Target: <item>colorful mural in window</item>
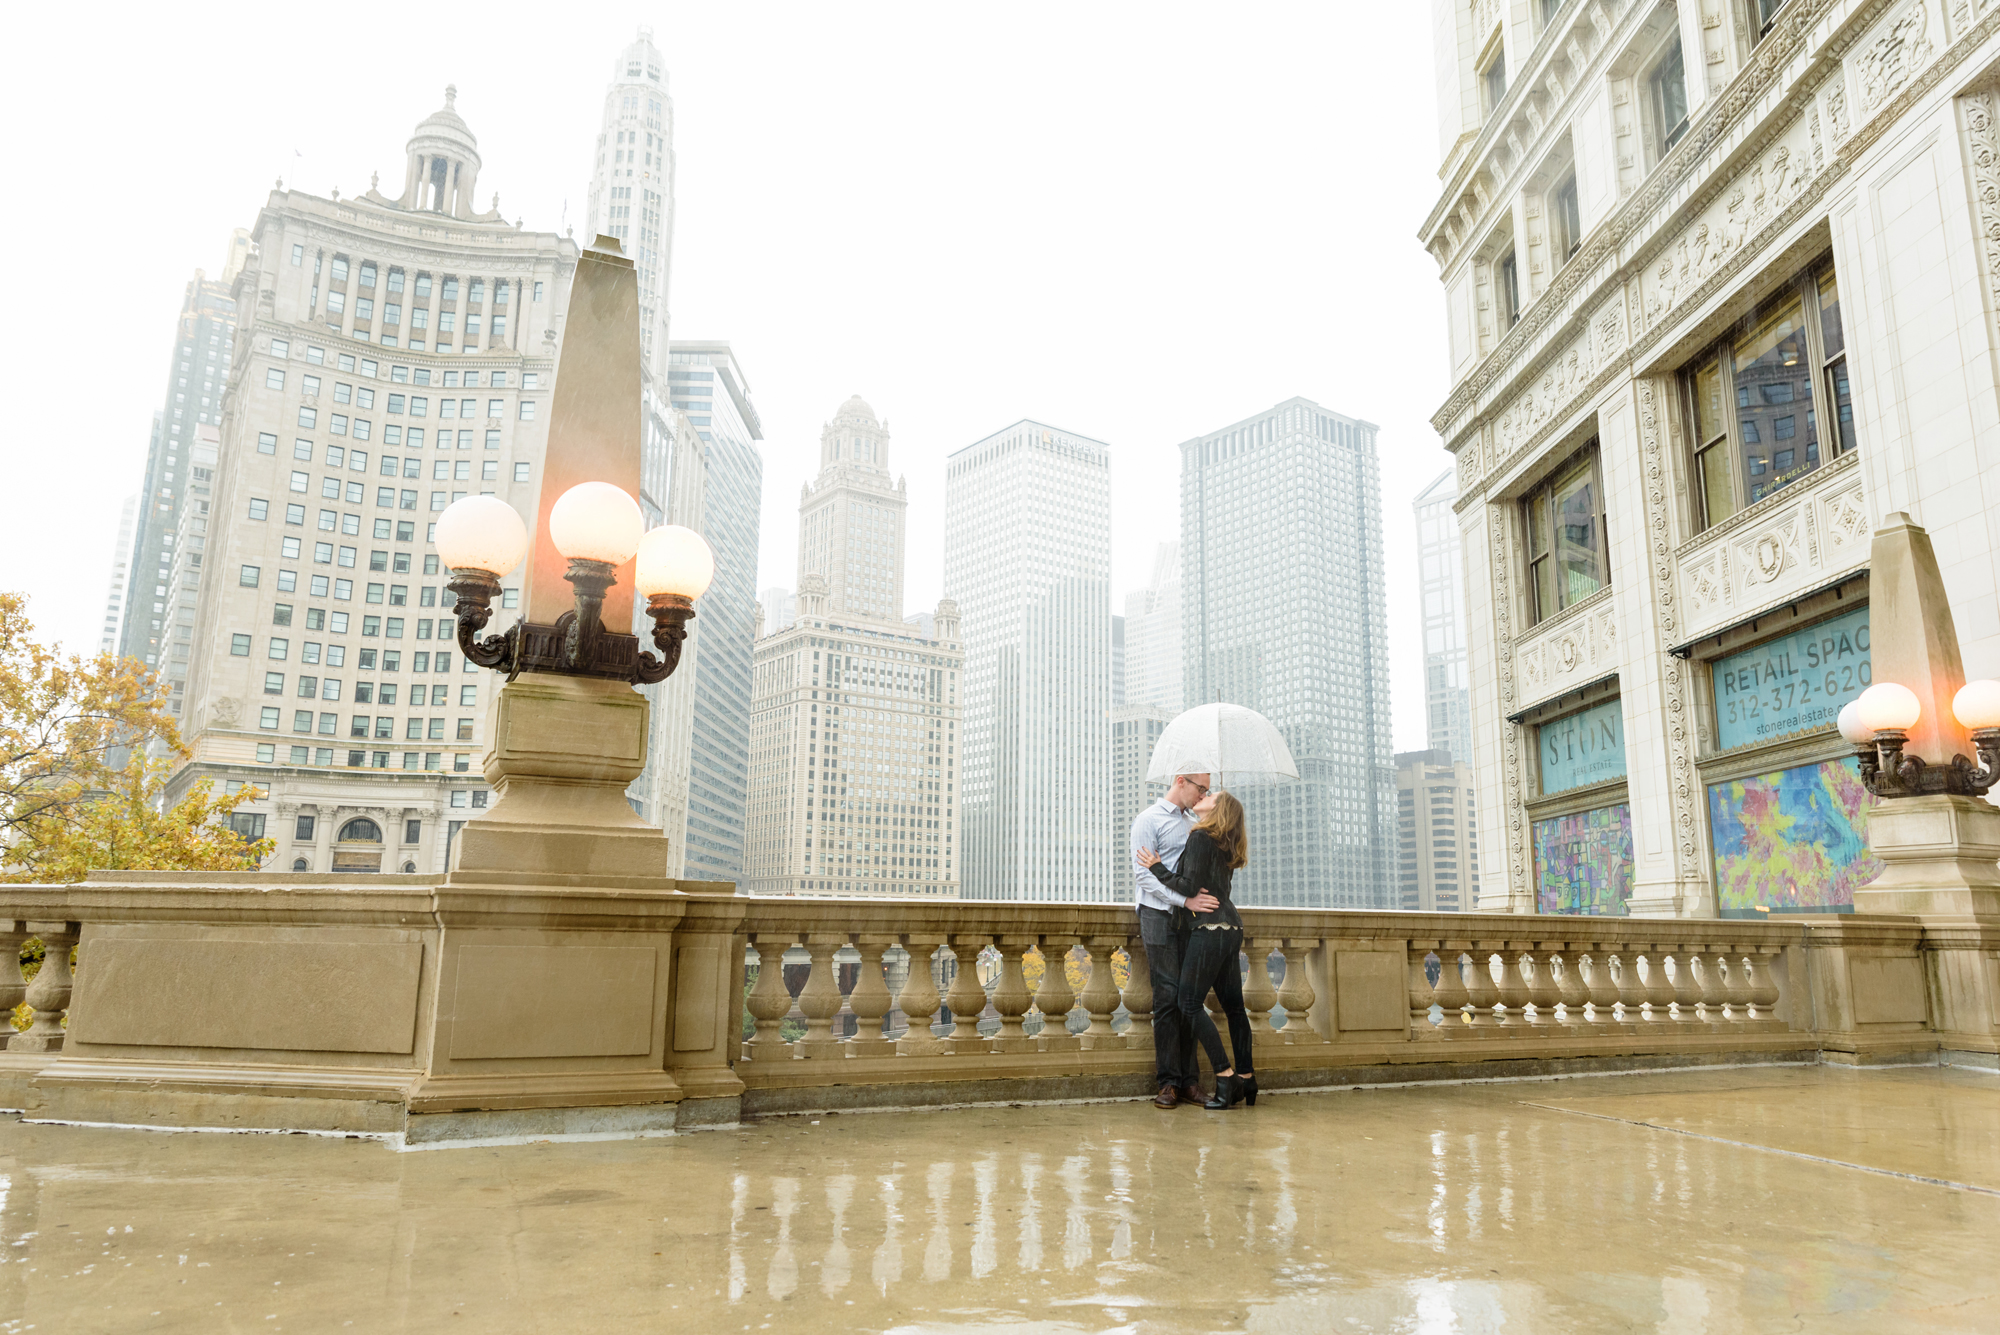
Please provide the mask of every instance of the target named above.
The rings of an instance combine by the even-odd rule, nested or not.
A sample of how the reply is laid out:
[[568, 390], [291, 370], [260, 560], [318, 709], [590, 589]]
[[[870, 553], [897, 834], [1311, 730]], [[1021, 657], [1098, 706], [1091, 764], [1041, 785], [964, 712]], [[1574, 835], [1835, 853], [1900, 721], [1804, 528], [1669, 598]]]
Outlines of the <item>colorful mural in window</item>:
[[1532, 828], [1539, 913], [1620, 916], [1627, 914], [1633, 879], [1633, 844], [1630, 805], [1622, 804], [1535, 821]]
[[1867, 851], [1867, 813], [1874, 801], [1863, 787], [1855, 759], [1843, 758], [1709, 786], [1709, 804], [1719, 913], [1726, 917], [1756, 917], [1760, 905], [1779, 913], [1852, 911], [1854, 891], [1879, 877], [1884, 865]]

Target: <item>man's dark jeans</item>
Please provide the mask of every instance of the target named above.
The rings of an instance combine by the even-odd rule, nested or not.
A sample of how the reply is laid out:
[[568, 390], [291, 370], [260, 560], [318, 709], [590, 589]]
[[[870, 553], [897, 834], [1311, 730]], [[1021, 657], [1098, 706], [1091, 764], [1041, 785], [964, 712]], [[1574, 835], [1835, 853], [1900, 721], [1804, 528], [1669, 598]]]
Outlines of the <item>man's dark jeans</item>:
[[1183, 962], [1189, 943], [1190, 931], [1176, 928], [1174, 914], [1143, 906], [1138, 908], [1142, 941], [1146, 947], [1153, 995], [1153, 1027], [1156, 1057], [1156, 1084], [1180, 1086], [1197, 1083], [1198, 1074], [1193, 1033], [1185, 1019], [1178, 999]]

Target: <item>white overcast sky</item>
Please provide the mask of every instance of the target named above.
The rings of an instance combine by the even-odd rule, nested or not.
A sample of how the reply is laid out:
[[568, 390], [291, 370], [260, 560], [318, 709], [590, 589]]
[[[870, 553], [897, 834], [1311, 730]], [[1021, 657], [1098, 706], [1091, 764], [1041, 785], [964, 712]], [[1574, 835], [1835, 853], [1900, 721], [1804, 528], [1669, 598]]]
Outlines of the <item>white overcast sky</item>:
[[1397, 749], [1424, 745], [1412, 499], [1448, 462], [1427, 422], [1446, 390], [1441, 287], [1414, 234], [1438, 190], [1428, 4], [1024, 4], [398, 5], [125, 8], [101, 25], [49, 4], [13, 15], [15, 64], [1, 91], [11, 205], [0, 218], [17, 292], [2, 340], [17, 381], [6, 431], [0, 586], [28, 591], [41, 630], [80, 650], [96, 647], [120, 499], [140, 485], [150, 417], [166, 395], [175, 314], [192, 269], [219, 270], [231, 228], [251, 225], [275, 178], [316, 193], [402, 181], [404, 142], [451, 82], [484, 157], [479, 189], [532, 229], [583, 228], [591, 149], [614, 56], [639, 23], [651, 25], [668, 64], [678, 166], [671, 304], [673, 336], [731, 340], [749, 377], [766, 433], [760, 586], [794, 584], [797, 488], [816, 468], [820, 426], [854, 393], [889, 421], [893, 466], [910, 484], [907, 609], [928, 609], [940, 595], [944, 456], [1026, 416], [1107, 441], [1114, 457], [1114, 608], [1148, 577], [1154, 545], [1177, 530], [1178, 444], [1299, 394], [1379, 425]]

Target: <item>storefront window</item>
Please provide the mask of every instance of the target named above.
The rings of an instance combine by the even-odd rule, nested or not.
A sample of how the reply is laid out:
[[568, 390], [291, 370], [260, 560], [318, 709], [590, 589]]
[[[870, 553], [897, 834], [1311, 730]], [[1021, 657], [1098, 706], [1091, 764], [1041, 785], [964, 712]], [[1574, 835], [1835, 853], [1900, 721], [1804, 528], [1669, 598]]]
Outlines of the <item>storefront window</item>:
[[1538, 913], [1621, 917], [1629, 913], [1633, 875], [1633, 844], [1630, 804], [1621, 803], [1532, 822]]
[[[1829, 265], [1801, 276], [1693, 364], [1685, 379], [1696, 477], [1704, 527], [1713, 524], [1806, 476], [1829, 458], [1855, 447], [1850, 387], [1840, 321], [1837, 283]], [[1828, 402], [1833, 405], [1833, 429], [1822, 442], [1819, 417]]]

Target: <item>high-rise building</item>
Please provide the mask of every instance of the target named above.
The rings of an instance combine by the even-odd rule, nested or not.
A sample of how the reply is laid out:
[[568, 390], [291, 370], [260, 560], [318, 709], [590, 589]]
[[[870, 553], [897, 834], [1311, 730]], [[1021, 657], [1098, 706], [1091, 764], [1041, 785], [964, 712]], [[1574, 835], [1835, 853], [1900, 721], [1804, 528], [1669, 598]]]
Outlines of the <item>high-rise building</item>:
[[1025, 419], [956, 452], [948, 459], [943, 588], [961, 609], [966, 649], [963, 815], [966, 899], [1101, 901], [1129, 896], [1129, 888], [1114, 884], [1111, 829], [1110, 456], [1105, 443]]
[[902, 606], [906, 486], [887, 470], [889, 432], [859, 395], [847, 400], [823, 428], [819, 476], [801, 489], [798, 574], [817, 573], [828, 582], [829, 606], [833, 611], [880, 621], [901, 620]]
[[1111, 701], [1114, 708], [1122, 706], [1126, 703], [1126, 686], [1127, 658], [1126, 641], [1127, 621], [1124, 616], [1114, 615], [1111, 620], [1111, 668], [1112, 672]]
[[788, 627], [797, 620], [797, 597], [792, 591], [781, 586], [773, 586], [760, 591], [759, 602], [763, 610], [767, 630], [771, 632]]
[[113, 551], [113, 564], [107, 583], [106, 603], [99, 645], [99, 652], [114, 653], [119, 650], [136, 531], [139, 495], [135, 493], [126, 496], [121, 504], [118, 532]]
[[1125, 602], [1125, 703], [1158, 706], [1173, 716], [1183, 708], [1183, 648], [1181, 642], [1181, 594], [1179, 544], [1169, 540], [1158, 545], [1149, 583], [1145, 588], [1128, 593]]
[[[197, 625], [203, 573], [203, 561], [215, 486], [215, 471], [219, 460], [221, 431], [215, 423], [196, 423], [182, 448], [180, 486], [172, 541], [173, 557], [166, 582], [167, 617], [177, 629]], [[168, 754], [163, 744], [155, 747], [155, 754], [163, 759]]]
[[590, 233], [616, 236], [637, 269], [641, 326], [641, 355], [646, 371], [657, 378], [665, 368], [669, 323], [669, 289], [674, 211], [673, 105], [667, 91], [667, 71], [649, 27], [639, 27], [637, 36], [620, 51], [605, 93], [588, 197]]
[[154, 415], [141, 497], [132, 540], [118, 556], [128, 563], [127, 593], [117, 651], [123, 656], [138, 658], [167, 680], [170, 711], [183, 717], [190, 666], [195, 654], [193, 610], [180, 618], [173, 609], [177, 600], [171, 587], [174, 547], [195, 427], [220, 423], [233, 352], [238, 311], [230, 282], [211, 280], [198, 269], [185, 288], [162, 410]]
[[1447, 468], [1413, 503], [1417, 531], [1425, 681], [1427, 736], [1430, 749], [1448, 751], [1458, 764], [1472, 765], [1470, 704], [1466, 662], [1463, 573], [1457, 516], [1452, 511], [1457, 496], [1453, 470]]
[[956, 770], [963, 657], [956, 606], [948, 599], [924, 619], [901, 617], [904, 490], [888, 483], [888, 434], [861, 398], [849, 398], [823, 432], [820, 473], [800, 496], [798, 613], [791, 625], [774, 627], [756, 646], [747, 885], [754, 893], [958, 895]]
[[700, 528], [716, 556], [716, 578], [699, 606], [699, 659], [694, 680], [692, 732], [685, 835], [685, 875], [693, 879], [740, 880], [744, 870], [758, 548], [761, 507], [762, 460], [755, 443], [763, 438], [747, 380], [728, 342], [675, 342], [669, 345], [668, 387], [673, 407], [685, 414], [702, 442], [706, 462]]
[[[668, 680], [641, 688], [652, 702], [646, 765], [628, 792], [643, 819], [661, 828], [668, 838], [668, 876], [685, 875], [687, 818], [696, 687], [700, 672], [703, 619], [699, 614], [689, 622], [678, 669]], [[644, 442], [641, 461], [641, 502], [647, 525], [673, 524], [704, 531], [708, 448], [686, 413], [672, 407], [662, 393], [666, 382], [642, 372]], [[634, 600], [634, 632], [645, 641], [653, 629], [642, 602]]]
[[1131, 874], [1128, 832], [1140, 812], [1166, 793], [1169, 783], [1148, 781], [1146, 777], [1154, 747], [1173, 715], [1156, 705], [1130, 704], [1113, 707], [1111, 727], [1112, 782], [1111, 846], [1113, 889]]
[[1394, 847], [1394, 793], [1376, 427], [1296, 397], [1258, 415], [1182, 444], [1181, 525], [1184, 697], [1191, 702], [1225, 701], [1260, 711], [1281, 730], [1299, 767], [1300, 781], [1247, 786], [1241, 789], [1254, 856], [1236, 883], [1243, 902], [1288, 907], [1387, 908], [1393, 901], [1389, 873]]
[[[527, 231], [473, 203], [481, 157], [448, 88], [445, 107], [422, 122], [408, 142], [401, 195], [370, 191], [339, 201], [276, 188], [252, 228], [253, 256], [232, 289], [239, 329], [228, 377], [209, 515], [189, 518], [186, 568], [201, 567], [183, 731], [194, 755], [173, 777], [173, 797], [204, 776], [232, 790], [253, 784], [264, 796], [239, 812], [239, 825], [278, 840], [272, 866], [295, 871], [439, 871], [447, 861], [451, 833], [489, 794], [476, 762], [498, 678], [462, 660], [432, 533], [437, 514], [455, 498], [481, 492], [502, 498], [534, 520], [560, 324], [578, 248], [561, 236]], [[520, 573], [507, 573], [493, 630], [518, 615]], [[216, 349], [227, 335], [212, 321]]]
[[1398, 856], [1396, 881], [1398, 900], [1389, 907], [1415, 912], [1467, 911], [1475, 905], [1479, 881], [1474, 786], [1471, 768], [1441, 748], [1395, 754]]

